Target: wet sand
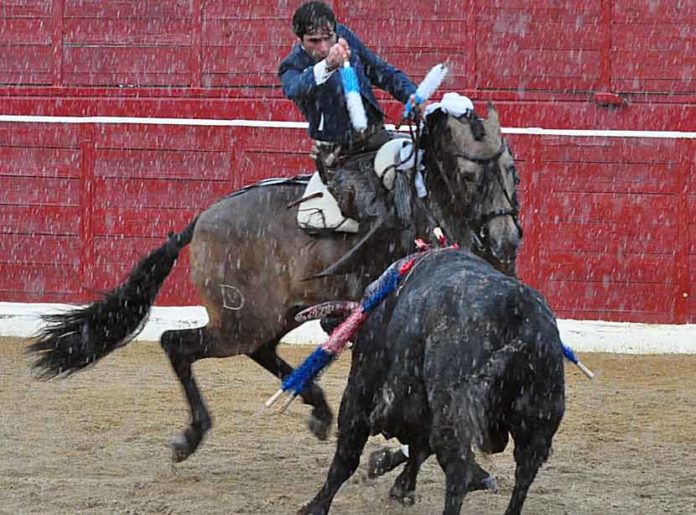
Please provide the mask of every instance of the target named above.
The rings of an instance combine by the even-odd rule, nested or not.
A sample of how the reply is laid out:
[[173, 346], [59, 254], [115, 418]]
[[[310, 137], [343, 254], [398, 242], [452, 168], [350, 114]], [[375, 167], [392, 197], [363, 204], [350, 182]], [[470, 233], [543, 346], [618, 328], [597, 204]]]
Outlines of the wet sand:
[[[325, 477], [334, 449], [336, 436], [319, 443], [306, 428], [307, 407], [297, 400], [283, 416], [261, 413], [260, 407], [279, 385], [275, 379], [246, 357], [204, 361], [195, 365], [195, 373], [214, 419], [214, 427], [195, 455], [173, 466], [166, 443], [182, 429], [188, 419], [187, 406], [168, 362], [156, 342], [135, 342], [111, 355], [92, 368], [67, 379], [45, 383], [32, 378], [23, 350], [27, 340], [3, 337], [0, 341], [0, 457], [0, 513], [89, 513], [246, 514], [293, 513], [317, 492]], [[619, 514], [696, 513], [696, 356], [650, 356], [586, 354], [581, 357], [598, 375], [591, 383], [573, 367], [567, 367], [567, 414], [554, 440], [554, 452], [533, 483], [524, 511], [530, 514]], [[443, 508], [444, 477], [433, 457], [427, 461], [420, 473], [415, 506], [403, 507], [389, 499], [388, 491], [397, 473], [376, 479], [366, 479], [366, 454], [385, 442], [375, 437], [368, 444], [360, 468], [335, 498], [332, 514], [438, 514]], [[501, 493], [476, 492], [467, 496], [462, 513], [503, 513], [515, 476], [510, 447], [502, 455], [480, 457], [480, 463], [495, 475], [501, 487]], [[320, 380], [336, 412], [350, 362], [347, 353]], [[296, 365], [311, 351], [311, 346], [282, 346], [281, 354]]]

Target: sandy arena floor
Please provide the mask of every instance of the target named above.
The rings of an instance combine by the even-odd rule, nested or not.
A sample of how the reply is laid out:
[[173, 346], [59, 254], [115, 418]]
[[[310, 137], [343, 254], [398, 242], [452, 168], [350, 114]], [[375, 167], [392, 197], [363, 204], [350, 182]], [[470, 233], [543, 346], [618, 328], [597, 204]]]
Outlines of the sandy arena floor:
[[[319, 443], [304, 426], [309, 409], [297, 401], [284, 416], [272, 416], [259, 411], [264, 402], [278, 387], [277, 381], [246, 357], [199, 362], [194, 369], [214, 419], [214, 427], [197, 453], [182, 464], [172, 465], [166, 442], [183, 427], [188, 418], [185, 401], [170, 366], [157, 344], [136, 342], [106, 358], [95, 367], [66, 380], [45, 383], [32, 379], [23, 350], [27, 340], [0, 338], [0, 513], [181, 514], [290, 514], [311, 498], [322, 484], [334, 450], [335, 437]], [[550, 459], [536, 479], [525, 506], [527, 514], [627, 514], [696, 513], [696, 356], [645, 356], [586, 354], [582, 359], [598, 374], [594, 383], [587, 380], [575, 368], [567, 367], [567, 410]], [[388, 499], [388, 492], [396, 473], [374, 480], [367, 479], [364, 463], [336, 497], [332, 514], [438, 514], [443, 508], [444, 477], [433, 457], [420, 472], [417, 505], [406, 509]], [[481, 458], [481, 464], [497, 477], [502, 493], [475, 492], [466, 498], [463, 513], [503, 513], [513, 484], [513, 462], [509, 448], [503, 455]], [[350, 362], [346, 354], [321, 379], [336, 412]], [[282, 347], [282, 353], [291, 363], [298, 363], [312, 350], [305, 346]], [[384, 442], [376, 438], [369, 441], [365, 456]]]

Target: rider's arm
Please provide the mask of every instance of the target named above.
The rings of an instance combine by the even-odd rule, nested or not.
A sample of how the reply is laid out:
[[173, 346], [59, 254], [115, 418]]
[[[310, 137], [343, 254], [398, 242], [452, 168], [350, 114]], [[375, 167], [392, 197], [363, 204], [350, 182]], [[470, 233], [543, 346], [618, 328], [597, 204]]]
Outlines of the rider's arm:
[[388, 63], [368, 48], [351, 32], [352, 37], [350, 42], [352, 51], [358, 53], [363, 64], [367, 76], [372, 84], [388, 92], [401, 103], [405, 103], [416, 90], [416, 86], [406, 74], [397, 68]]
[[327, 81], [336, 70], [328, 70], [326, 64], [325, 59], [312, 67], [308, 67], [304, 71], [300, 71], [285, 61], [280, 65], [279, 74], [281, 80], [283, 93], [288, 99], [293, 100], [311, 97], [314, 93], [317, 87]]

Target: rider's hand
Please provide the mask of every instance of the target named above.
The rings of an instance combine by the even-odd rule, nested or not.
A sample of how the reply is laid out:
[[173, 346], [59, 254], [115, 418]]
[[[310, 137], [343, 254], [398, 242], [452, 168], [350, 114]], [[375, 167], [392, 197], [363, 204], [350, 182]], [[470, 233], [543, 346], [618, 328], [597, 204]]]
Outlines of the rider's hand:
[[409, 98], [408, 103], [410, 106], [410, 111], [414, 120], [418, 121], [423, 120], [425, 111], [427, 107], [431, 102], [429, 100], [417, 105], [416, 101], [415, 94], [412, 94]]
[[351, 51], [346, 40], [342, 38], [340, 38], [337, 43], [332, 46], [326, 59], [327, 68], [330, 70], [336, 69], [343, 66], [344, 62], [349, 60]]

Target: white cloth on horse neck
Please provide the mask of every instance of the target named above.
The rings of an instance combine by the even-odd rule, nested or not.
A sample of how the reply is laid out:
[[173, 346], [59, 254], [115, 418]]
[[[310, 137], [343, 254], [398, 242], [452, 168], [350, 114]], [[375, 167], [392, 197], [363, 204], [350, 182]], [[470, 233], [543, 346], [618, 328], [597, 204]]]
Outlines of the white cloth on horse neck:
[[414, 179], [414, 183], [418, 197], [423, 198], [427, 196], [427, 191], [422, 173], [425, 168], [423, 164], [423, 156], [424, 152], [421, 148], [417, 152], [413, 152], [413, 144], [409, 144], [403, 146], [400, 150], [400, 154], [399, 159], [401, 164], [397, 166], [397, 170], [401, 171], [405, 171], [416, 167], [416, 161], [418, 164]]
[[467, 97], [454, 92], [449, 92], [444, 94], [441, 101], [432, 103], [428, 105], [425, 111], [425, 115], [427, 116], [439, 108], [444, 112], [453, 116], [459, 117], [465, 114], [469, 111], [473, 111], [474, 107], [472, 101]]

